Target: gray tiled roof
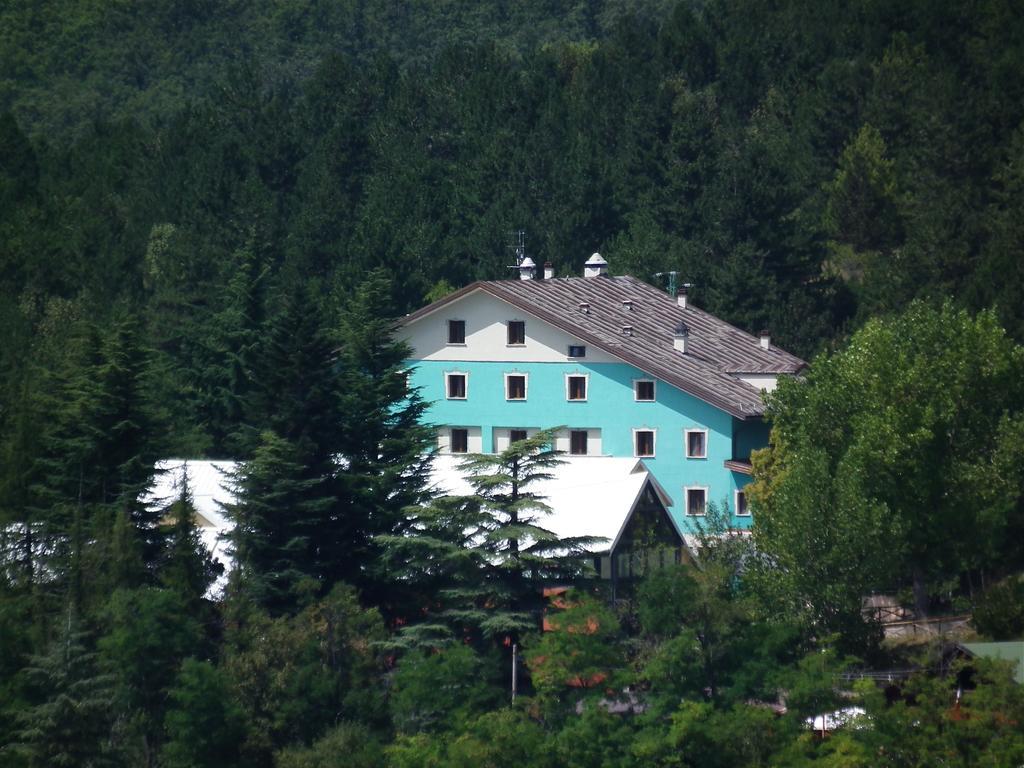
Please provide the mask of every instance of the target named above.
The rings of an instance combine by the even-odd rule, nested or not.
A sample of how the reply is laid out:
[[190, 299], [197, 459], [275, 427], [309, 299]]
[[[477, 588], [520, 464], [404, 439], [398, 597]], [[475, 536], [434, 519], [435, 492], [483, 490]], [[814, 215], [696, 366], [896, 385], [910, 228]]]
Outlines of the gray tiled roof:
[[[677, 304], [675, 298], [631, 276], [490, 281], [476, 282], [405, 318], [407, 324], [475, 290], [481, 290], [543, 320], [596, 347], [739, 418], [760, 416], [764, 409], [759, 390], [730, 374], [794, 374], [806, 365], [804, 361], [772, 345], [767, 351], [760, 346], [759, 339], [689, 304], [685, 310]], [[673, 347], [673, 332], [682, 322], [689, 331], [686, 354]]]

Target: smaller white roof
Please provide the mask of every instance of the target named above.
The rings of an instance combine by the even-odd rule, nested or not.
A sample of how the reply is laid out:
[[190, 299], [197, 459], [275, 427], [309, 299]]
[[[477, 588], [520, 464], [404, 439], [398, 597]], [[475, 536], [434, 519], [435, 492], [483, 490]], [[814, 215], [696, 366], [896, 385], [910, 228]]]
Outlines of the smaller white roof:
[[[641, 461], [635, 458], [570, 456], [551, 469], [552, 479], [539, 481], [528, 489], [542, 498], [552, 511], [537, 521], [538, 526], [551, 531], [561, 538], [586, 536], [603, 538], [609, 542], [608, 550], [614, 549], [645, 486], [649, 482], [666, 508], [672, 504], [670, 499]], [[463, 455], [439, 454], [434, 459], [431, 480], [433, 487], [442, 495], [473, 495], [473, 489], [462, 466]]]
[[169, 459], [158, 462], [156, 480], [146, 499], [147, 503], [154, 506], [164, 506], [172, 504], [180, 491], [183, 473], [187, 472], [189, 486], [196, 512], [196, 523], [203, 541], [215, 561], [219, 562], [224, 568], [223, 574], [210, 588], [208, 596], [217, 597], [223, 592], [233, 561], [228, 552], [229, 547], [226, 536], [234, 526], [225, 516], [223, 506], [234, 502], [235, 498], [228, 479], [228, 474], [236, 468], [237, 462], [225, 461]]
[[150, 500], [156, 503], [171, 503], [180, 491], [183, 471], [187, 468], [188, 480], [196, 511], [200, 519], [196, 523], [204, 528], [226, 529], [230, 527], [230, 523], [225, 516], [222, 505], [234, 502], [234, 496], [230, 489], [228, 474], [236, 468], [238, 462], [224, 461], [169, 459], [156, 463], [157, 474], [156, 482], [150, 492]]

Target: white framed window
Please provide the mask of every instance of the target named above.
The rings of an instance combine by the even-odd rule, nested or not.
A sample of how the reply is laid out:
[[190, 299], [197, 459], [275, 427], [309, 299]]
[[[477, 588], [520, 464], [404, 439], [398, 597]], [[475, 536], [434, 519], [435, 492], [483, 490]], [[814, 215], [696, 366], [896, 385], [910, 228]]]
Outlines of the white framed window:
[[570, 455], [588, 455], [588, 439], [589, 435], [588, 430], [571, 430], [569, 434], [569, 442], [570, 446], [569, 451]]
[[445, 374], [445, 390], [447, 399], [463, 400], [468, 398], [468, 374], [461, 372], [449, 372]]
[[586, 401], [588, 397], [588, 374], [566, 374], [566, 399], [569, 401]]
[[645, 379], [637, 379], [633, 381], [634, 395], [635, 402], [652, 402], [656, 400], [655, 384], [655, 380]]
[[686, 429], [684, 432], [684, 446], [686, 459], [707, 459], [707, 445], [708, 429]]
[[509, 320], [507, 323], [507, 346], [521, 346], [525, 345], [525, 321], [519, 320]]
[[708, 488], [703, 486], [691, 486], [684, 489], [685, 499], [685, 512], [687, 516], [705, 516], [707, 507]]
[[469, 433], [468, 429], [455, 427], [450, 429], [449, 442], [449, 452], [455, 454], [461, 454], [468, 453], [469, 447]]
[[438, 451], [443, 454], [483, 453], [482, 428], [478, 426], [445, 425], [438, 428], [437, 437], [437, 443]]
[[447, 343], [450, 345], [465, 345], [465, 320], [449, 319], [447, 322]]
[[738, 517], [747, 517], [751, 516], [744, 490], [736, 490], [734, 494], [734, 503], [735, 515]]
[[586, 357], [586, 347], [583, 345], [569, 345], [567, 356], [570, 358], [582, 358]]
[[654, 457], [656, 445], [656, 430], [648, 429], [633, 429], [633, 433], [634, 455], [641, 458], [646, 457]]
[[527, 374], [517, 373], [505, 373], [505, 390], [506, 400], [527, 400], [527, 385], [528, 379]]

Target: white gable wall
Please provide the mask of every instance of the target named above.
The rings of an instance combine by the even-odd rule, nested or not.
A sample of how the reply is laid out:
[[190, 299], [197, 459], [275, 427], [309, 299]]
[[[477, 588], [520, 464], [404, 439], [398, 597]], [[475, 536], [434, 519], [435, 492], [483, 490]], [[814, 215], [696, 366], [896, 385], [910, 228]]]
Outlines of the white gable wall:
[[[608, 363], [621, 362], [617, 358], [579, 340], [567, 333], [482, 291], [477, 290], [400, 329], [397, 335], [412, 347], [412, 359], [423, 360], [541, 362], [567, 362], [568, 358], [568, 346], [584, 344], [587, 356], [581, 360], [590, 363]], [[525, 321], [526, 344], [518, 346], [507, 346], [507, 324], [509, 320]], [[465, 320], [466, 340], [465, 345], [447, 345], [448, 320]]]
[[774, 391], [777, 386], [778, 375], [772, 374], [736, 374], [736, 378], [758, 389], [768, 392]]

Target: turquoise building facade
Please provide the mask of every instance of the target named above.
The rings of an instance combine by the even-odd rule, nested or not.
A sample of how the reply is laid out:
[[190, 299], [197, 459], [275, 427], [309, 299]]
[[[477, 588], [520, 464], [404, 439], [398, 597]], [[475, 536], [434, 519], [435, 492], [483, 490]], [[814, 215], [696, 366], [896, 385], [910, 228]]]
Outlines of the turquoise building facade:
[[[635, 457], [642, 461], [673, 502], [669, 511], [680, 530], [693, 533], [710, 505], [727, 510], [733, 529], [749, 529], [752, 519], [742, 490], [750, 481], [750, 450], [767, 445], [768, 429], [757, 409], [763, 409], [761, 385], [779, 373], [761, 370], [741, 373], [753, 379], [754, 384], [708, 367], [706, 344], [694, 341], [701, 327], [711, 339], [711, 316], [633, 279], [598, 277], [534, 281], [549, 290], [517, 280], [475, 284], [408, 317], [399, 334], [414, 351], [409, 363], [410, 382], [430, 405], [426, 420], [436, 426], [440, 452], [499, 452], [516, 436], [551, 427], [563, 427], [555, 446], [575, 455]], [[750, 348], [764, 350], [759, 339], [733, 329]], [[775, 366], [793, 368], [795, 359], [788, 355]], [[692, 322], [681, 329], [674, 316], [681, 314]]]

